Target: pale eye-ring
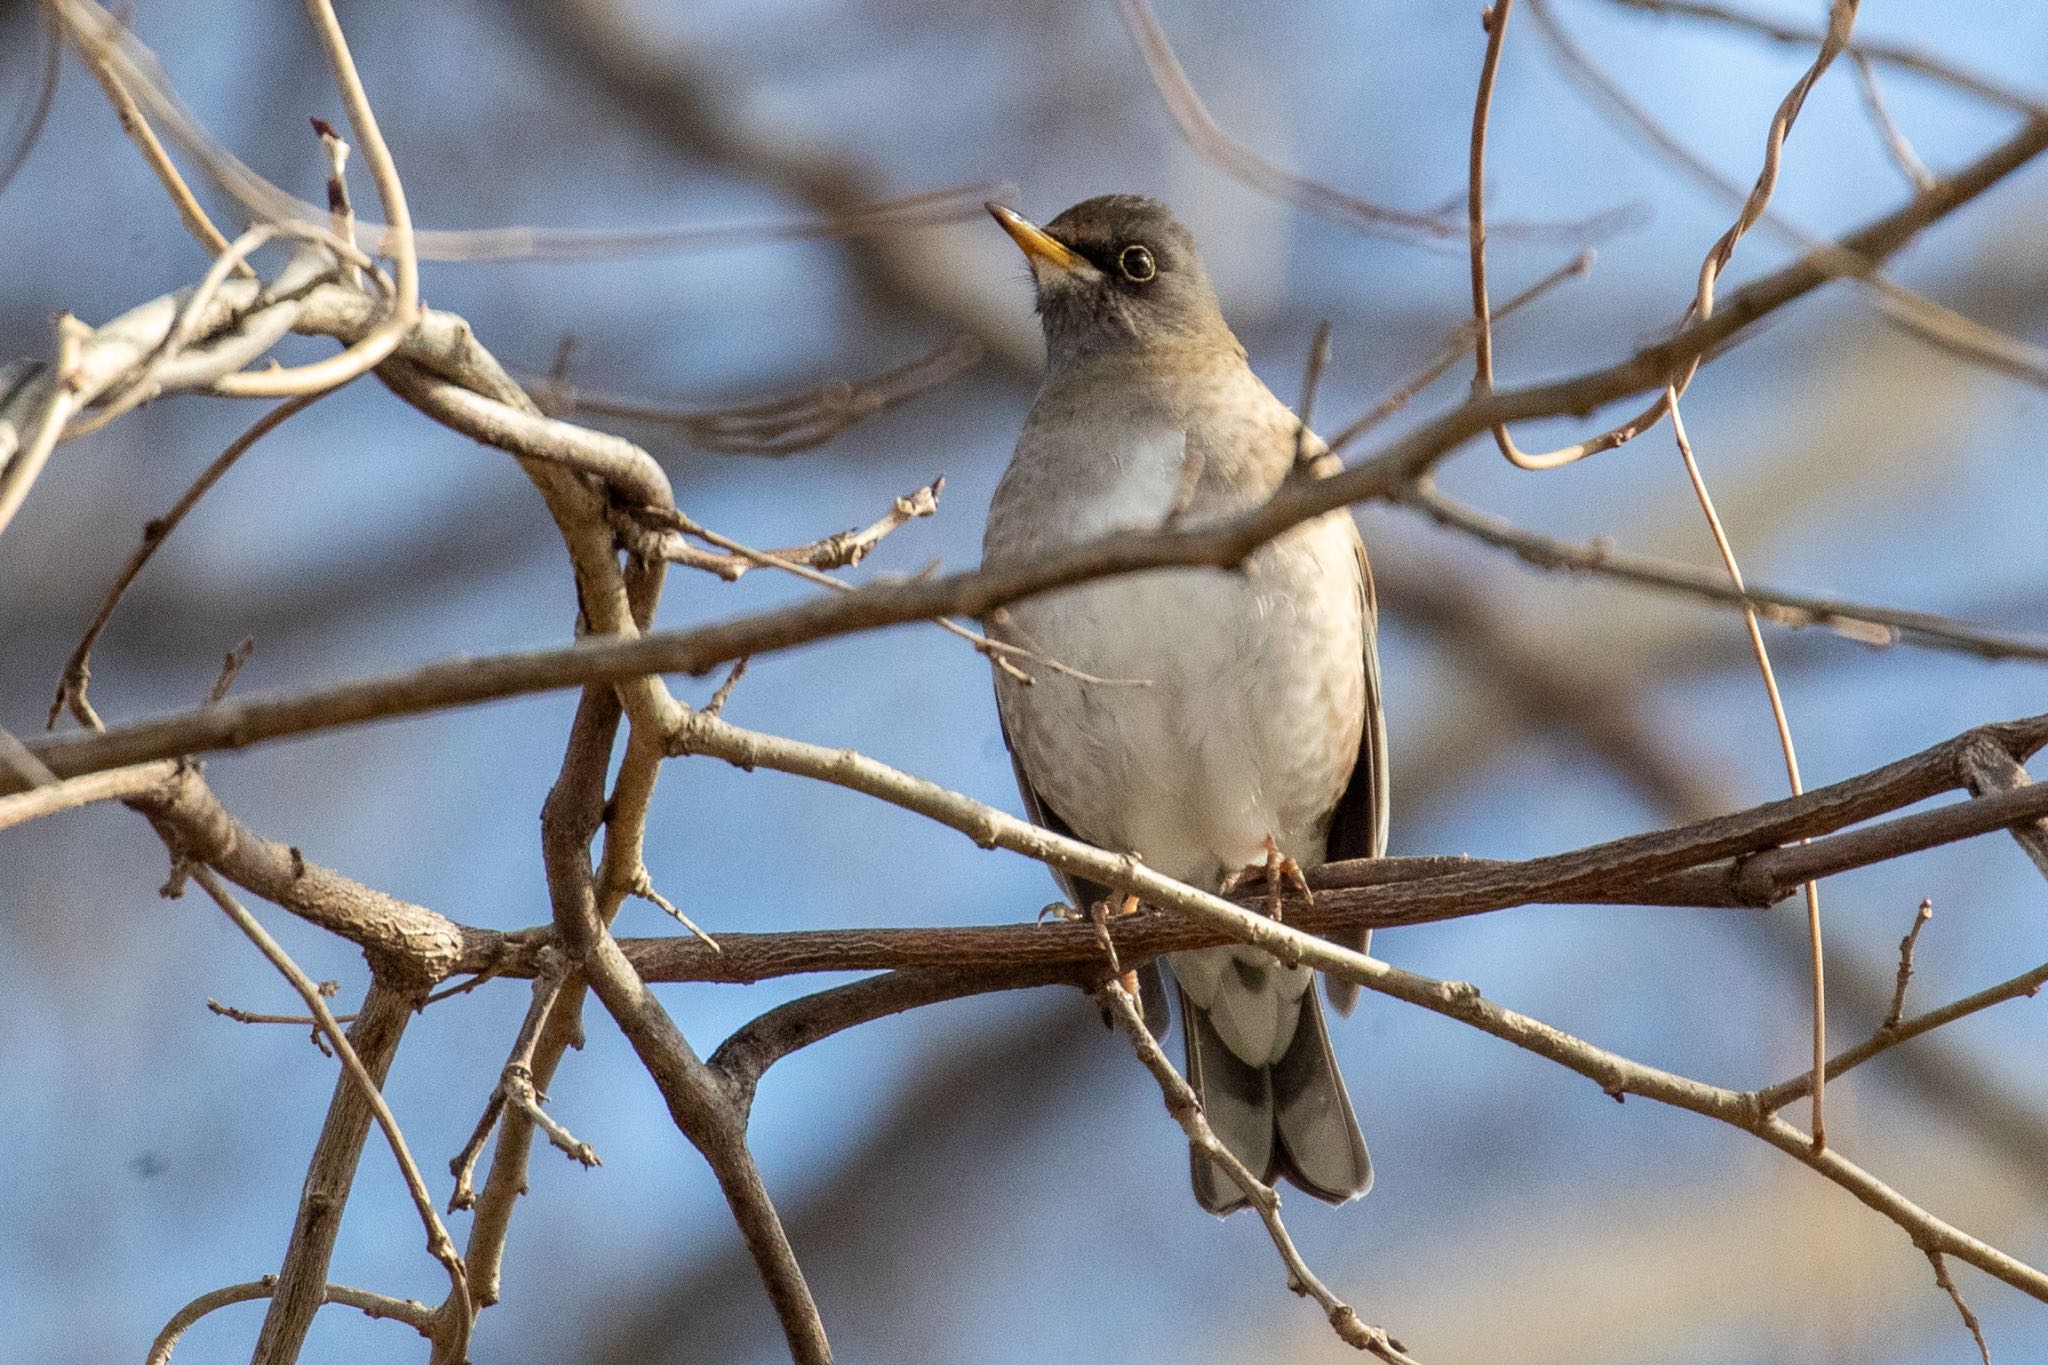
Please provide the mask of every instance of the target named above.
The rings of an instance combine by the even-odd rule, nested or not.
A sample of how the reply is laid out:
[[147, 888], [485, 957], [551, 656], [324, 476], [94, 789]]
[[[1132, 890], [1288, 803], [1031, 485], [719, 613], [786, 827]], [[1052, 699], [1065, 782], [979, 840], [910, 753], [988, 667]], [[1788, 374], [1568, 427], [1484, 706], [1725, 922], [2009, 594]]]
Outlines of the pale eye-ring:
[[1157, 268], [1152, 254], [1148, 248], [1141, 244], [1130, 244], [1120, 252], [1117, 259], [1119, 269], [1125, 278], [1136, 283], [1147, 283], [1157, 275]]

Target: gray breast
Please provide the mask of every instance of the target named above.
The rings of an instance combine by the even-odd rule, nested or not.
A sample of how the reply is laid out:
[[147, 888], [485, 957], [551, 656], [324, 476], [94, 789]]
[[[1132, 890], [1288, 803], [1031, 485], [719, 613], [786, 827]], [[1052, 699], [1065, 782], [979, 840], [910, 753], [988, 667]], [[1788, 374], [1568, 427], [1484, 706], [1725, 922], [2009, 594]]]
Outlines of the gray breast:
[[[1138, 855], [1161, 872], [1204, 886], [1257, 859], [1268, 835], [1305, 866], [1321, 861], [1327, 822], [1357, 753], [1364, 712], [1363, 624], [1354, 527], [1339, 512], [1304, 525], [1258, 551], [1241, 570], [1160, 570], [1048, 594], [1012, 607], [999, 635], [1100, 681], [1090, 681], [1026, 661], [1034, 686], [997, 674], [998, 705], [1021, 766], [1040, 798], [1084, 839]], [[1233, 513], [1264, 499], [1292, 461], [1292, 417], [1239, 362], [1180, 408], [1147, 396], [1116, 404], [1078, 404], [1057, 386], [1042, 395], [991, 510], [985, 549], [991, 563], [1124, 529], [1157, 527], [1171, 512], [1192, 523]]]

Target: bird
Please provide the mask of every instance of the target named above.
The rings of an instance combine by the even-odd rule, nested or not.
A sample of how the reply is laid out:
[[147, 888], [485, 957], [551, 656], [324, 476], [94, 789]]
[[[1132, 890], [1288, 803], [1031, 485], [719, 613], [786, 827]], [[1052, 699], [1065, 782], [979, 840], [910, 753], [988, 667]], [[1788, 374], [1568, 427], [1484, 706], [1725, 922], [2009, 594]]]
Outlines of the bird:
[[[1238, 569], [1172, 568], [1116, 577], [1026, 598], [983, 622], [994, 637], [1046, 666], [994, 669], [998, 714], [1027, 811], [1036, 821], [1205, 890], [1230, 890], [1251, 870], [1292, 878], [1328, 860], [1381, 856], [1386, 849], [1388, 785], [1372, 579], [1355, 521], [1341, 508], [1300, 524], [1254, 551]], [[1121, 532], [1195, 527], [1253, 509], [1288, 480], [1333, 472], [1329, 450], [1256, 376], [1224, 316], [1191, 234], [1161, 202], [1116, 193], [1084, 200], [1039, 227], [1000, 203], [986, 206], [1027, 259], [1046, 346], [1046, 373], [989, 508], [983, 550], [990, 567]], [[1373, 1167], [1333, 1052], [1313, 972], [1245, 944], [1167, 954], [1182, 1021], [1187, 1078], [1220, 1142], [1268, 1185], [1281, 1177], [1324, 1202], [1342, 1204], [1370, 1188]], [[1249, 1202], [1217, 1162], [1191, 1146], [1191, 1179], [1198, 1204], [1220, 1217]], [[1157, 1036], [1169, 1025], [1157, 963], [1139, 978], [1147, 1023]], [[1076, 908], [1107, 898], [1106, 889], [1054, 872]], [[1356, 983], [1331, 982], [1332, 1003], [1345, 1014], [1356, 1001]]]

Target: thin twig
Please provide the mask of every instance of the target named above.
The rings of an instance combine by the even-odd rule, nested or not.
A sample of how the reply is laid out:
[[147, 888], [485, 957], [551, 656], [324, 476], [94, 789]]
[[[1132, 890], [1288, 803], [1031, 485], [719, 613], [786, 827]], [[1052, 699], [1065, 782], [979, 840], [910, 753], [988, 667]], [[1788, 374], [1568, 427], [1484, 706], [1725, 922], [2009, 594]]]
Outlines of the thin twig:
[[[1800, 227], [1775, 210], [1761, 217], [1760, 225], [1803, 250], [1826, 252], [1839, 272], [1869, 292], [1881, 314], [1896, 327], [1946, 353], [2035, 385], [2048, 385], [2048, 350], [1987, 326], [1894, 282], [1872, 260], [1858, 259], [1824, 237]], [[1679, 139], [1645, 104], [1637, 100], [1562, 27], [1548, 0], [1529, 0], [1532, 18], [1574, 83], [1600, 97], [1598, 107], [1616, 114], [1619, 126], [1640, 136], [1656, 152], [1716, 194], [1740, 204], [1746, 192]], [[1816, 32], [1807, 46], [1822, 41]]]
[[959, 376], [981, 362], [987, 349], [972, 337], [960, 334], [928, 354], [906, 364], [858, 381], [836, 380], [790, 397], [713, 410], [688, 411], [580, 389], [566, 383], [566, 365], [560, 360], [546, 381], [530, 386], [541, 409], [550, 415], [564, 418], [586, 413], [676, 428], [699, 450], [753, 456], [784, 457], [817, 448], [860, 422], [893, 409]]
[[215, 385], [220, 393], [243, 397], [282, 397], [336, 387], [373, 368], [393, 352], [420, 318], [419, 262], [405, 189], [358, 73], [331, 0], [304, 0], [304, 7], [326, 53], [340, 95], [373, 180], [389, 226], [383, 248], [395, 263], [396, 291], [388, 317], [366, 335], [337, 354], [306, 365], [224, 376]]
[[[1449, 331], [1433, 359], [1386, 398], [1338, 432], [1327, 442], [1331, 451], [1340, 451], [1398, 413], [1418, 394], [1455, 366], [1477, 343], [1477, 327], [1469, 316]], [[1526, 288], [1492, 312], [1495, 321], [1503, 320], [1565, 281], [1588, 274], [1597, 258], [1590, 248]]]
[[1863, 104], [1889, 155], [1909, 184], [1922, 191], [1932, 187], [1938, 180], [1922, 161], [1891, 115], [1871, 61], [1864, 53], [1852, 49], [1849, 54]]
[[[314, 117], [309, 121], [321, 142], [327, 161], [327, 201], [330, 229], [343, 240], [353, 243], [357, 240], [355, 216], [346, 176], [346, 164], [352, 148], [325, 119]], [[360, 284], [360, 277], [351, 269], [348, 277], [351, 283]]]
[[743, 656], [734, 662], [727, 676], [702, 708], [705, 713], [714, 716], [720, 715], [733, 694], [739, 681], [744, 677], [750, 662], [749, 658]]
[[1527, 529], [1451, 499], [1426, 476], [1396, 495], [1396, 501], [1427, 515], [1437, 524], [1509, 552], [1535, 568], [1592, 574], [1721, 605], [1753, 608], [1762, 619], [1787, 628], [1821, 627], [1868, 646], [1885, 647], [1895, 643], [1960, 652], [1984, 658], [2048, 661], [2048, 638], [2027, 636], [1937, 614], [1763, 586], [1749, 580], [1738, 591], [1724, 575], [1682, 563], [1623, 553], [1604, 540], [1573, 542]]
[[477, 1203], [472, 1183], [475, 1164], [489, 1135], [507, 1105], [516, 1108], [548, 1135], [552, 1143], [586, 1167], [602, 1164], [593, 1149], [578, 1140], [542, 1110], [541, 1097], [534, 1083], [533, 1064], [545, 1022], [560, 998], [567, 969], [553, 949], [543, 949], [543, 966], [534, 979], [529, 1007], [500, 1076], [468, 1141], [449, 1165], [456, 1183], [448, 1205], [449, 1212], [471, 1208]]
[[[2037, 95], [2006, 86], [1919, 49], [1902, 44], [1859, 38], [1851, 42], [1849, 50], [1870, 60], [1906, 70], [2025, 116], [2048, 113], [2048, 103]], [[1749, 14], [1709, 0], [1612, 0], [1616, 4], [1639, 11], [1674, 15], [1721, 24], [1784, 44], [1810, 50], [1825, 40], [1824, 32], [1812, 27]]]
[[[714, 952], [721, 951], [718, 942], [654, 887], [650, 875], [643, 866], [629, 893], [654, 905], [673, 918]], [[713, 701], [721, 700], [715, 694]]]
[[1963, 1298], [1948, 1271], [1942, 1252], [1931, 1248], [1921, 1247], [1932, 1268], [1937, 1286], [1948, 1295], [1980, 1354], [1981, 1365], [1992, 1365], [1991, 1355], [1979, 1321]]
[[[1808, 880], [1803, 887], [1807, 913], [1812, 994], [1812, 1043], [1813, 1081], [1810, 1129], [1816, 1149], [1825, 1147], [1824, 1102], [1826, 1051], [1826, 1003], [1821, 912], [1817, 880]], [[1712, 501], [1685, 428], [1675, 384], [1665, 391], [1674, 438], [1689, 480], [1730, 581], [1737, 593], [1746, 593], [1736, 555]], [[1755, 609], [1745, 604], [1742, 612], [1748, 640], [1764, 684], [1792, 794], [1796, 797], [1803, 793], [1801, 773], [1789, 721]]]
[[37, 426], [10, 456], [0, 457], [0, 533], [4, 533], [40, 475], [73, 413], [84, 404], [78, 381], [84, 343], [92, 331], [68, 313], [56, 318], [57, 346], [51, 373], [50, 395]]
[[[1460, 233], [1454, 217], [1397, 209], [1358, 197], [1276, 165], [1227, 133], [1214, 120], [1192, 85], [1146, 0], [1117, 0], [1117, 7], [1144, 60], [1152, 81], [1185, 140], [1200, 156], [1252, 188], [1368, 235], [1419, 245], [1450, 241]], [[1637, 208], [1625, 206], [1572, 222], [1498, 224], [1500, 235], [1540, 239], [1583, 238], [1609, 234], [1639, 219]]]
[[[64, 5], [52, 5], [48, 11], [68, 28], [79, 55], [114, 107], [120, 123], [170, 197], [188, 231], [210, 256], [217, 257], [228, 251], [229, 242], [205, 212], [134, 99], [110, 56], [114, 44], [126, 33], [125, 27], [103, 13], [104, 30], [93, 32], [89, 23], [81, 23]], [[240, 272], [253, 277], [253, 269], [242, 263]]]
[[262, 416], [206, 467], [163, 516], [146, 523], [140, 543], [124, 564], [66, 662], [46, 722], [51, 728], [67, 707], [89, 729], [103, 728], [88, 699], [91, 651], [130, 584], [190, 512], [238, 460], [261, 439], [333, 390], [323, 390], [286, 400]]
[[[1827, 1063], [1826, 1074], [1830, 1081], [1905, 1042], [1996, 1005], [2015, 999], [2034, 997], [2048, 981], [2048, 963], [1990, 987], [1874, 1032], [1870, 1038], [1836, 1055]], [[1756, 1092], [1757, 1101], [1763, 1112], [1772, 1112], [1810, 1093], [1811, 1072], [1805, 1072]]]
[[[820, 571], [855, 566], [884, 538], [911, 521], [936, 515], [945, 480], [942, 476], [908, 494], [894, 498], [890, 511], [866, 526], [850, 529], [798, 546], [749, 553], [733, 552], [716, 553], [691, 547], [677, 536], [664, 537], [647, 548], [650, 556], [713, 574], [733, 582], [752, 569], [766, 565], [787, 569], [793, 565]], [[631, 520], [622, 514], [621, 533], [632, 534]]]
[[441, 1262], [449, 1275], [451, 1296], [464, 1306], [460, 1325], [449, 1347], [453, 1360], [465, 1359], [470, 1317], [466, 1269], [444, 1227], [394, 1116], [379, 1088], [331, 1012], [318, 987], [235, 898], [209, 866], [188, 866], [188, 873], [301, 995], [346, 1069], [361, 1088], [390, 1147], [427, 1234], [428, 1252]]
[[1154, 1040], [1133, 997], [1119, 981], [1113, 973], [1095, 993], [1108, 1016], [1119, 1027], [1160, 1086], [1168, 1113], [1180, 1124], [1196, 1154], [1211, 1159], [1240, 1190], [1259, 1215], [1287, 1273], [1289, 1289], [1316, 1300], [1341, 1341], [1392, 1365], [1417, 1365], [1404, 1348], [1382, 1328], [1365, 1323], [1350, 1306], [1336, 1296], [1307, 1265], [1281, 1219], [1278, 1191], [1261, 1181], [1214, 1133], [1203, 1114], [1199, 1099]]
[[[175, 1313], [155, 1338], [145, 1359], [145, 1365], [167, 1365], [181, 1336], [205, 1316], [226, 1306], [269, 1298], [276, 1292], [276, 1276], [266, 1276], [263, 1280], [227, 1286], [200, 1295]], [[425, 1336], [431, 1337], [433, 1311], [417, 1300], [403, 1300], [365, 1290], [329, 1283], [322, 1288], [320, 1301], [358, 1309], [371, 1319], [388, 1319], [403, 1322]]]
[[[110, 800], [128, 800], [163, 786], [177, 773], [177, 760], [162, 760], [45, 782], [40, 779], [47, 770], [38, 762], [34, 771], [16, 768], [8, 761], [16, 756], [15, 748], [0, 739], [0, 767], [16, 775], [14, 781], [28, 790], [0, 796], [0, 831], [59, 812]], [[33, 759], [33, 754], [16, 740], [19, 756]]]
[[[1784, 144], [1810, 90], [1847, 44], [1857, 0], [1833, 0], [1829, 29], [1814, 59], [1780, 103], [1767, 131], [1764, 163], [1733, 224], [1708, 251], [1684, 320], [1705, 323], [1714, 313], [1716, 281], [1741, 240], [1765, 212], [1777, 182]], [[1468, 233], [1474, 315], [1477, 328], [1475, 394], [1493, 393], [1491, 317], [1487, 281], [1484, 173], [1488, 118], [1513, 0], [1497, 0], [1484, 16], [1488, 39], [1473, 113], [1468, 174]], [[1597, 436], [1546, 452], [1525, 452], [1515, 443], [1506, 422], [1492, 424], [1492, 432], [1502, 454], [1517, 467], [1533, 470], [1554, 469], [1630, 441], [1665, 415], [1671, 401], [1684, 393], [1702, 360], [1695, 355], [1667, 375], [1665, 391], [1635, 416]]]
[[[1033, 680], [1018, 667], [1019, 662], [1034, 664], [1092, 686], [1115, 687], [1149, 687], [1149, 680], [1104, 678], [1078, 669], [1027, 645], [1001, 640], [941, 616], [932, 616], [929, 622], [964, 640], [996, 666], [1026, 685]], [[642, 509], [643, 518], [671, 525], [677, 530], [708, 542], [735, 558], [763, 567], [772, 567], [840, 593], [856, 592], [856, 588], [799, 560], [782, 558], [778, 552], [757, 550], [702, 526], [679, 512], [658, 513]], [[823, 547], [850, 536], [853, 544], [872, 533], [875, 537], [908, 520], [928, 513], [916, 510], [921, 494], [934, 494], [941, 480], [907, 499], [898, 499], [895, 511], [870, 527], [818, 544]]]
[[1902, 1019], [1906, 993], [1914, 971], [1914, 954], [1920, 932], [1932, 916], [1931, 900], [1922, 899], [1910, 929], [1899, 943], [1899, 962], [1892, 1000], [1878, 1029], [1880, 1035], [1899, 1029]]

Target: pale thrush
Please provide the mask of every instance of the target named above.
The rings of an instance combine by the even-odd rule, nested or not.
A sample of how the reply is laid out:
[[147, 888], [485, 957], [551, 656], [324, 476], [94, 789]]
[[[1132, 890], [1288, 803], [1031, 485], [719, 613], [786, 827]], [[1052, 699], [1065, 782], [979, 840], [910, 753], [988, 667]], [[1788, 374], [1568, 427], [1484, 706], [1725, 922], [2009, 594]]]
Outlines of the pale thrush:
[[[1299, 525], [1256, 551], [1239, 569], [1149, 570], [1018, 602], [993, 627], [1001, 637], [1063, 667], [1023, 665], [1033, 684], [996, 671], [998, 707], [1025, 800], [1035, 819], [1203, 889], [1219, 889], [1247, 866], [1374, 856], [1385, 852], [1387, 787], [1371, 579], [1354, 521], [1341, 510]], [[990, 565], [1123, 531], [1199, 525], [1258, 506], [1286, 479], [1327, 473], [1328, 451], [1252, 372], [1220, 309], [1189, 232], [1159, 202], [1116, 194], [1084, 201], [1039, 229], [1003, 206], [988, 208], [1028, 257], [1047, 346], [1047, 374], [990, 508], [984, 550]], [[1218, 1137], [1258, 1176], [1285, 1179], [1334, 1204], [1363, 1193], [1372, 1181], [1369, 1158], [1333, 1056], [1313, 975], [1251, 947], [1230, 945], [1168, 955], [1181, 1004], [1188, 1076]], [[1219, 1166], [1195, 1154], [1192, 1173], [1197, 1200], [1219, 1215], [1246, 1202]], [[1155, 1032], [1166, 1024], [1157, 972], [1143, 991]], [[1077, 907], [1103, 897], [1102, 888], [1061, 880]], [[1332, 1000], [1347, 1013], [1357, 988], [1333, 982]]]

